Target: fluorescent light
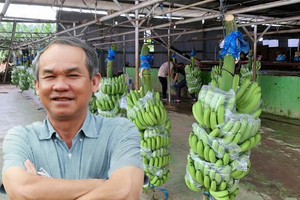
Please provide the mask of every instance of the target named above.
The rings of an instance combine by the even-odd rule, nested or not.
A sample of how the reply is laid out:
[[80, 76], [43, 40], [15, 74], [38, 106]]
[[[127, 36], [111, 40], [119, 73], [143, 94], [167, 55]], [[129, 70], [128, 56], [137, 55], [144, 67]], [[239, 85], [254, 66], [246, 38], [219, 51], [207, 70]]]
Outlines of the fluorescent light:
[[[55, 20], [56, 18], [56, 10], [55, 10], [48, 6], [42, 6], [28, 5], [10, 4], [6, 13], [4, 17], [10, 17], [36, 19], [51, 20]], [[2, 3], [0, 3], [0, 9], [2, 10], [4, 4]]]

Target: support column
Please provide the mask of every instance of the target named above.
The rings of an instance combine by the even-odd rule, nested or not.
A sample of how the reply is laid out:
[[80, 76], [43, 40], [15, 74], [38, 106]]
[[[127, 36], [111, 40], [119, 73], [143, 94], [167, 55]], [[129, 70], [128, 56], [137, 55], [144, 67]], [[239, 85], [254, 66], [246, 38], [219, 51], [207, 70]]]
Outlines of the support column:
[[253, 80], [255, 83], [256, 79], [256, 68], [257, 52], [257, 25], [254, 25], [254, 43], [253, 50], [254, 48], [253, 55]]
[[[169, 75], [170, 71], [170, 45], [171, 47], [170, 40], [170, 29], [171, 23], [168, 29], [168, 46], [167, 51], [168, 67], [168, 80], [167, 78], [168, 82], [167, 80], [168, 90], [168, 101], [170, 104], [171, 100], [171, 93], [170, 84], [171, 86], [170, 81], [171, 83], [170, 78], [170, 73]], [[175, 67], [177, 66], [172, 66]]]
[[[136, 20], [135, 25], [135, 89], [138, 89], [139, 87], [139, 22], [140, 21]], [[135, 18], [138, 19], [138, 15], [139, 11], [137, 8], [135, 11]], [[139, 2], [140, 1], [135, 1], [136, 6]]]
[[11, 40], [11, 44], [9, 49], [7, 61], [6, 65], [5, 72], [3, 79], [3, 81], [1, 82], [5, 83], [7, 74], [9, 70], [10, 67], [9, 62], [11, 57], [11, 53], [13, 46], [14, 36], [15, 38], [16, 24], [17, 24], [15, 20], [13, 23], [12, 35]]

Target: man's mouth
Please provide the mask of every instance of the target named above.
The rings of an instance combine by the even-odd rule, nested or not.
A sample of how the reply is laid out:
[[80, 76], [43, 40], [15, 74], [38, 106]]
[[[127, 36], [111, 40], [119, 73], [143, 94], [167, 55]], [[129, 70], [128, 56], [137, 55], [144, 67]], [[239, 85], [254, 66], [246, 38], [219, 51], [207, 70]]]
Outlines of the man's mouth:
[[57, 101], [68, 101], [73, 100], [73, 98], [59, 97], [56, 97], [52, 98], [52, 100]]

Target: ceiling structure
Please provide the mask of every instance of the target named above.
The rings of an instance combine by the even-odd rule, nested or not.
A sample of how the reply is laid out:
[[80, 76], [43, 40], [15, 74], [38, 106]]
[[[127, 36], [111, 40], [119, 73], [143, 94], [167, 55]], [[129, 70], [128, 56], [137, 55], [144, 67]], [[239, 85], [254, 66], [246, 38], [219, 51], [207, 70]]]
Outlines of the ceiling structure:
[[[27, 47], [36, 43], [45, 41], [52, 37], [67, 34], [73, 34], [74, 30], [82, 30], [77, 36], [85, 36], [87, 41], [89, 41], [96, 46], [100, 43], [107, 45], [109, 44], [103, 43], [104, 36], [94, 37], [87, 37], [89, 26], [101, 25], [102, 29], [111, 29], [115, 27], [123, 27], [132, 28], [132, 31], [118, 33], [104, 37], [115, 37], [119, 35], [133, 34], [137, 31], [142, 32], [148, 29], [152, 30], [159, 29], [177, 28], [172, 32], [172, 36], [217, 30], [223, 30], [222, 21], [225, 13], [229, 12], [235, 15], [238, 26], [254, 41], [253, 32], [253, 26], [257, 26], [257, 34], [258, 38], [266, 34], [288, 34], [299, 38], [300, 28], [300, 0], [249, 0], [245, 1], [235, 0], [205, 0], [201, 1], [195, 0], [171, 0], [167, 1], [157, 0], [140, 1], [126, 0], [110, 0], [112, 1], [87, 0], [0, 0], [4, 5], [0, 14], [0, 22], [31, 23], [56, 23], [60, 28], [59, 32], [45, 34], [41, 33], [35, 35], [35, 37], [23, 38], [14, 38], [14, 31], [12, 30], [11, 38], [0, 38], [3, 49], [4, 39], [7, 43], [6, 48], [21, 49]], [[80, 13], [73, 20], [65, 20], [61, 19], [58, 13], [56, 20], [48, 20], [21, 18], [6, 15], [7, 10], [12, 4], [48, 6], [57, 9], [57, 13], [66, 12], [65, 9], [77, 9], [81, 12], [86, 11], [91, 16], [88, 20], [80, 18]], [[63, 27], [67, 23], [72, 24], [72, 27]], [[114, 19], [118, 19], [118, 24], [115, 23]], [[157, 37], [164, 37], [162, 36], [152, 36], [152, 38]], [[123, 41], [114, 41], [117, 42], [125, 42]]]

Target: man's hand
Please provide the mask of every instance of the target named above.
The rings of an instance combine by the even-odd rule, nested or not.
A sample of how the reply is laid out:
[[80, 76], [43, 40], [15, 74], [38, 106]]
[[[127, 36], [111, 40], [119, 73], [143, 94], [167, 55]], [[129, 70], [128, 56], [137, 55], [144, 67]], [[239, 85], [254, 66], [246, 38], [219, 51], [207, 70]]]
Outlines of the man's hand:
[[32, 163], [28, 158], [24, 163], [25, 168], [27, 173], [34, 175], [38, 175], [37, 172], [37, 171], [33, 163]]

